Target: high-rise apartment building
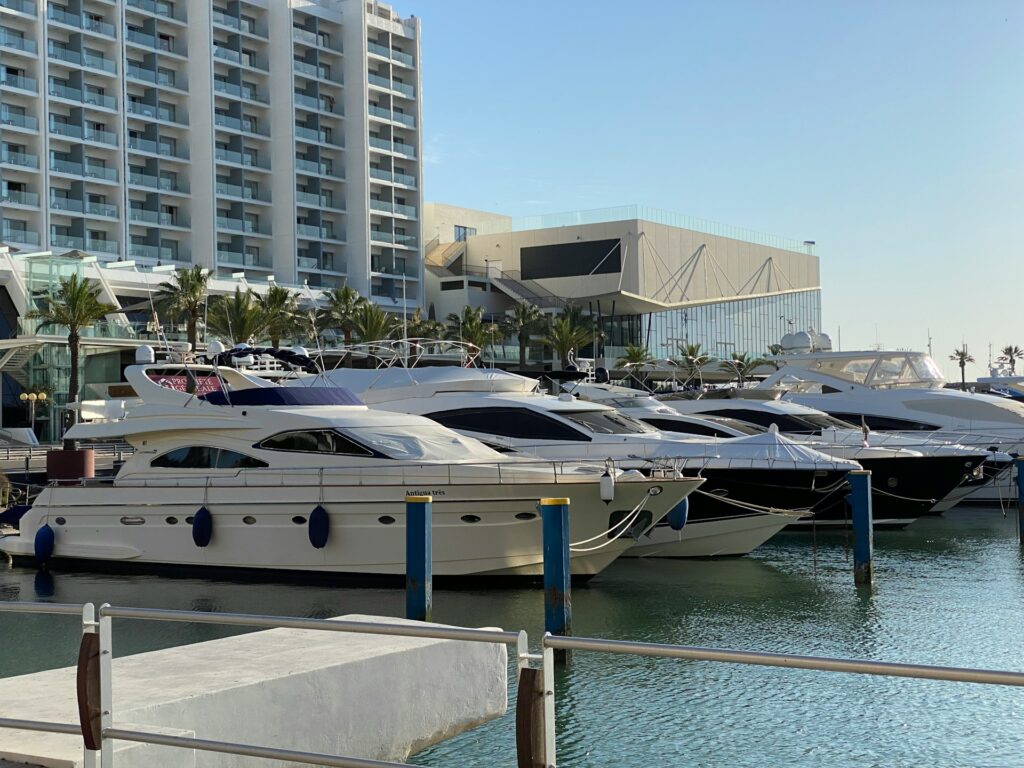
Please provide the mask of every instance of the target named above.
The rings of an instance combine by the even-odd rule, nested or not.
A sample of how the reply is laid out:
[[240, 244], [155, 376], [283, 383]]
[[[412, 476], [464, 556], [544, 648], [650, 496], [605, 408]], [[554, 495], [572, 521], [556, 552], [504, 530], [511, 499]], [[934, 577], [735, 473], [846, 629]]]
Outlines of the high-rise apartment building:
[[420, 211], [422, 204], [419, 20], [400, 18], [386, 5], [360, 0], [67, 0], [0, 0], [0, 241], [21, 250], [82, 250], [103, 260], [133, 260], [140, 264], [201, 264], [218, 275], [327, 288], [348, 284], [393, 310], [423, 304]]

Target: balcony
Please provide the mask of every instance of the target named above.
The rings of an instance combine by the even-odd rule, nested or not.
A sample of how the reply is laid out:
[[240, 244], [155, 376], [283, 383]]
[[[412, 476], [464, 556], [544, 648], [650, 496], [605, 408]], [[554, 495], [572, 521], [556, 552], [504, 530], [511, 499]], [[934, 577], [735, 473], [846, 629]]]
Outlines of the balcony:
[[156, 189], [164, 191], [181, 192], [187, 191], [176, 179], [165, 177], [155, 176], [141, 172], [129, 170], [128, 179], [130, 185], [140, 186], [150, 189]]
[[396, 184], [415, 188], [416, 184], [415, 177], [397, 172], [393, 172], [382, 169], [370, 167], [370, 175], [372, 178]]
[[416, 248], [416, 236], [388, 232], [371, 228], [370, 237], [371, 241], [386, 243], [391, 243], [405, 247]]
[[71, 64], [89, 67], [110, 74], [116, 74], [116, 65], [114, 60], [85, 51], [80, 52], [51, 43], [48, 47], [48, 57]]
[[213, 53], [214, 57], [229, 62], [239, 64], [241, 63], [241, 53], [215, 44], [213, 46]]
[[216, 191], [218, 195], [259, 202], [270, 202], [269, 198], [265, 195], [261, 195], [251, 187], [243, 185], [239, 185], [223, 182], [216, 182]]
[[116, 110], [116, 98], [90, 90], [83, 91], [51, 81], [49, 85], [49, 94], [54, 97], [111, 110]]
[[157, 141], [136, 137], [128, 136], [128, 148], [142, 152], [146, 152], [164, 157], [183, 159], [188, 159], [188, 153], [183, 149]]
[[11, 228], [5, 227], [0, 232], [0, 240], [7, 244], [23, 244], [35, 246], [39, 246], [41, 239], [39, 233], [18, 228]]
[[385, 212], [410, 218], [416, 218], [416, 208], [412, 206], [374, 199], [370, 199], [370, 209]]
[[368, 107], [368, 113], [373, 116], [387, 120], [397, 122], [410, 128], [414, 128], [416, 123], [414, 116], [370, 104]]
[[184, 19], [177, 19], [172, 14], [171, 10], [155, 2], [155, 0], [127, 0], [127, 6], [138, 9], [163, 18], [174, 19], [182, 21]]
[[269, 103], [268, 98], [258, 90], [250, 86], [246, 86], [215, 79], [214, 84], [214, 90], [219, 93], [260, 103], [265, 104]]
[[396, 91], [410, 98], [414, 98], [415, 90], [413, 86], [408, 84], [392, 80], [373, 73], [368, 73], [368, 80], [369, 84], [388, 90]]
[[251, 168], [255, 168], [265, 170], [269, 170], [269, 165], [255, 157], [248, 154], [231, 150], [221, 148], [217, 148], [215, 152], [217, 160], [236, 164]]
[[369, 53], [398, 62], [408, 67], [412, 67], [414, 60], [412, 55], [399, 51], [391, 49], [386, 46], [371, 41], [367, 43]]
[[16, 89], [33, 93], [34, 94], [38, 92], [38, 82], [35, 78], [10, 74], [0, 75], [0, 88], [5, 88]]
[[49, 125], [49, 131], [53, 135], [82, 140], [82, 139], [114, 147], [118, 146], [118, 135], [112, 132], [87, 126], [84, 127], [70, 123], [51, 121]]
[[92, 19], [84, 15], [71, 14], [51, 4], [47, 8], [47, 19], [75, 28], [91, 32], [111, 38], [116, 38], [116, 31], [114, 25], [100, 20]]
[[169, 53], [181, 56], [187, 55], [186, 51], [180, 43], [173, 48], [169, 41], [163, 40], [156, 36], [150, 35], [138, 30], [129, 29], [125, 32], [127, 41], [133, 44], [144, 47], [164, 53]]
[[243, 232], [249, 234], [269, 235], [267, 228], [257, 223], [246, 220], [223, 216], [216, 216], [216, 225], [218, 229], [235, 232]]
[[36, 3], [25, 0], [0, 0], [0, 7], [6, 8], [13, 11], [34, 17], [36, 17]]
[[48, 207], [53, 211], [80, 213], [111, 218], [118, 218], [118, 212], [116, 205], [100, 202], [94, 202], [71, 197], [51, 196]]
[[38, 127], [39, 123], [37, 118], [33, 116], [6, 111], [0, 112], [0, 125], [11, 127], [27, 129], [33, 131], [38, 131]]
[[14, 204], [35, 207], [39, 207], [39, 194], [34, 192], [9, 190], [4, 191], [0, 191], [0, 203]]
[[141, 258], [153, 260], [186, 261], [188, 259], [182, 259], [176, 249], [168, 247], [158, 246], [139, 243], [131, 243], [128, 247], [128, 256], [131, 258]]
[[8, 165], [31, 169], [38, 169], [39, 165], [39, 157], [35, 154], [10, 150], [0, 147], [0, 164]]
[[251, 267], [255, 267], [263, 269], [271, 269], [260, 263], [257, 256], [254, 254], [227, 250], [217, 249], [217, 257], [218, 263]]
[[166, 212], [136, 207], [129, 207], [129, 221], [135, 223], [142, 223], [166, 226], [176, 226], [177, 222], [175, 216]]
[[252, 135], [265, 137], [270, 135], [247, 121], [234, 117], [226, 115], [215, 114], [214, 121], [216, 126], [241, 132]]
[[37, 46], [34, 40], [18, 36], [5, 28], [0, 27], [0, 47], [10, 48], [31, 54], [37, 54]]

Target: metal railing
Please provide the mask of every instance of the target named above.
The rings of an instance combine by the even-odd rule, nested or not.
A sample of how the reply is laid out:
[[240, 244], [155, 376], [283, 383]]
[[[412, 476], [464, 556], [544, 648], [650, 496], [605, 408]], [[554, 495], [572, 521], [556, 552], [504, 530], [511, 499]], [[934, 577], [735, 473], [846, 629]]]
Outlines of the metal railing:
[[[114, 727], [112, 619], [182, 622], [266, 629], [281, 628], [496, 644], [515, 647], [518, 670], [527, 669], [530, 660], [540, 658], [529, 653], [528, 635], [524, 632], [414, 624], [400, 624], [176, 610], [116, 607], [105, 604], [96, 609], [94, 604], [0, 603], [0, 612], [35, 614], [81, 615], [83, 638], [77, 673], [77, 693], [81, 722], [77, 724], [0, 717], [0, 728], [83, 736], [84, 765], [90, 768], [112, 768], [115, 764], [113, 745], [116, 740], [259, 758], [289, 761], [302, 764], [343, 768], [390, 768], [408, 765], [402, 763], [217, 740], [202, 739]], [[83, 662], [88, 647], [98, 651], [98, 663]], [[90, 718], [91, 713], [99, 713], [98, 728]], [[85, 638], [90, 635], [98, 635], [98, 644]]]

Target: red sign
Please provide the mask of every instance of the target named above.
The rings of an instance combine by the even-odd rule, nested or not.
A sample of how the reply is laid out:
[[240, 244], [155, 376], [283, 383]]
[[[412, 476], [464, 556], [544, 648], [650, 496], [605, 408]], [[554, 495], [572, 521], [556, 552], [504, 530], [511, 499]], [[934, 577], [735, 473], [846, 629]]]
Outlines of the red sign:
[[[165, 375], [157, 373], [149, 373], [149, 378], [160, 386], [182, 392], [187, 392], [189, 377], [185, 375]], [[197, 384], [196, 395], [202, 395], [221, 390], [220, 380], [214, 376], [196, 377]]]

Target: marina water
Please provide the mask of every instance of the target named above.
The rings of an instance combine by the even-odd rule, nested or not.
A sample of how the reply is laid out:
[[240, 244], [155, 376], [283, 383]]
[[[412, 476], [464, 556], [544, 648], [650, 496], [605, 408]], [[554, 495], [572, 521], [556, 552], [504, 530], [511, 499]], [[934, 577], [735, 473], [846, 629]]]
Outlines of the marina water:
[[[1016, 540], [1014, 514], [1005, 519], [998, 509], [957, 509], [941, 518], [923, 518], [905, 531], [876, 533], [876, 584], [873, 590], [853, 587], [848, 537], [842, 533], [780, 534], [747, 558], [710, 561], [621, 560], [586, 587], [573, 590], [574, 633], [581, 636], [1024, 671], [1024, 556]], [[1024, 691], [1001, 687], [580, 653], [558, 679], [558, 744], [560, 765], [823, 766], [1024, 766]], [[393, 589], [68, 573], [39, 575], [32, 569], [0, 567], [0, 600], [105, 601], [119, 605], [324, 617], [356, 612], [401, 616], [405, 592]], [[74, 663], [78, 626], [73, 618], [0, 614], [0, 678]], [[541, 636], [543, 605], [539, 587], [492, 590], [435, 590], [435, 620], [457, 624], [527, 629], [535, 642]], [[414, 756], [412, 762], [426, 766], [514, 766], [514, 718], [507, 716]], [[115, 630], [115, 654], [120, 655], [215, 638], [239, 631], [216, 626], [136, 622]]]

